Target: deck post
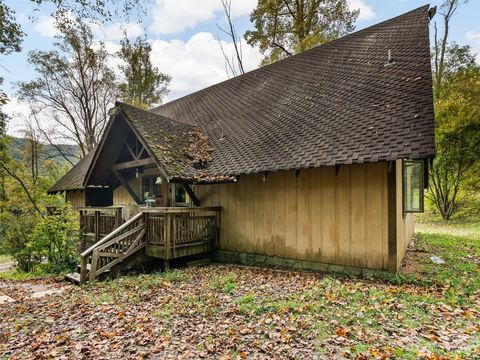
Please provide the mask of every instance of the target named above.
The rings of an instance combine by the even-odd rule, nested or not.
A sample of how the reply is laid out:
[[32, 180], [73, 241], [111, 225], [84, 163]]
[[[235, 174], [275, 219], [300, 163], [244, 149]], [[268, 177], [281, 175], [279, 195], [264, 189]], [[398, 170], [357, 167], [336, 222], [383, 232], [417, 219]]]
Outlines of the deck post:
[[87, 271], [88, 258], [82, 256], [80, 259], [80, 284], [84, 284], [87, 280], [87, 275], [88, 269]]
[[121, 224], [122, 212], [122, 208], [117, 208], [115, 211], [115, 228], [118, 228]]
[[164, 238], [165, 244], [165, 259], [169, 260], [170, 256], [170, 251], [171, 231], [171, 222], [172, 218], [170, 213], [165, 213], [165, 240]]
[[143, 221], [145, 225], [145, 234], [146, 244], [149, 244], [150, 242], [150, 235], [151, 237], [149, 226], [149, 213], [143, 213]]
[[98, 210], [96, 210], [94, 214], [95, 214], [94, 227], [95, 238], [95, 242], [98, 242], [100, 239], [100, 211]]
[[97, 250], [94, 250], [92, 256], [91, 268], [89, 276], [89, 280], [91, 281], [95, 280], [96, 276], [96, 270], [99, 256]]

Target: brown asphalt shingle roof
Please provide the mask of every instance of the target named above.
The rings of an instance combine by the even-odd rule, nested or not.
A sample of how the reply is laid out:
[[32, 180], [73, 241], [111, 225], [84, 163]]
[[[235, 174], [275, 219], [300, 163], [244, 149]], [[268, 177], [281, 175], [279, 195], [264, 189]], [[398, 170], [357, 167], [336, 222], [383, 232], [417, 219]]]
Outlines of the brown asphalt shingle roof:
[[[120, 104], [127, 117], [142, 136], [172, 179], [187, 179], [195, 176], [196, 171], [186, 159], [184, 153], [189, 131], [196, 126], [207, 134], [213, 151], [206, 170], [209, 176], [229, 176], [259, 172], [393, 160], [404, 158], [420, 159], [432, 157], [434, 153], [434, 120], [430, 55], [428, 5], [286, 59], [212, 86], [153, 109], [149, 112]], [[389, 49], [394, 62], [387, 65]]]
[[[270, 65], [258, 69], [168, 103], [152, 110], [154, 113], [202, 128], [208, 134], [214, 150], [208, 169], [211, 175], [233, 175], [283, 169], [290, 169], [393, 160], [400, 158], [425, 158], [434, 156], [434, 127], [429, 39], [428, 5], [405, 14]], [[386, 66], [389, 49], [395, 62]]]
[[82, 159], [68, 172], [54, 185], [48, 190], [48, 193], [55, 193], [64, 191], [69, 190], [84, 190], [84, 182], [85, 176], [92, 161], [93, 157], [95, 151], [92, 151], [88, 154]]
[[191, 178], [195, 176], [195, 170], [186, 156], [185, 151], [188, 146], [190, 137], [189, 136], [194, 126], [180, 122], [155, 114], [151, 112], [139, 109], [124, 103], [117, 102], [116, 105], [125, 115], [129, 122], [143, 138], [170, 178], [182, 177]]

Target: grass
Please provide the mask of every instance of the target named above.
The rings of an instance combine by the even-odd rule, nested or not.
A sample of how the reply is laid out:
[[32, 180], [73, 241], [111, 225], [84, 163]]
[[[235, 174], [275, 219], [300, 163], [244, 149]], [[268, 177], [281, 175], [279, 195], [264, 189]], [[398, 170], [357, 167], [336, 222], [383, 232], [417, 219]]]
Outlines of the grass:
[[5, 255], [0, 255], [0, 264], [7, 263], [13, 261], [13, 258], [9, 257], [11, 256]]
[[[128, 276], [71, 288], [59, 297], [53, 297], [31, 305], [27, 302], [2, 312], [5, 321], [0, 326], [0, 359], [3, 351], [9, 356], [22, 355], [30, 357], [55, 351], [57, 356], [64, 354], [74, 357], [95, 353], [98, 357], [117, 358], [127, 350], [130, 357], [151, 357], [260, 358], [327, 358], [472, 359], [480, 357], [480, 225], [476, 223], [423, 223], [417, 227], [415, 246], [408, 254], [400, 274], [379, 278], [343, 277], [338, 275], [218, 265], [184, 269], [146, 275]], [[72, 340], [60, 346], [55, 340], [60, 334]], [[436, 265], [430, 259], [434, 254], [445, 260], [445, 264]], [[38, 348], [18, 347], [19, 343], [42, 343]], [[45, 313], [49, 313], [48, 322], [32, 320], [43, 318]], [[41, 334], [37, 339], [30, 334]]]

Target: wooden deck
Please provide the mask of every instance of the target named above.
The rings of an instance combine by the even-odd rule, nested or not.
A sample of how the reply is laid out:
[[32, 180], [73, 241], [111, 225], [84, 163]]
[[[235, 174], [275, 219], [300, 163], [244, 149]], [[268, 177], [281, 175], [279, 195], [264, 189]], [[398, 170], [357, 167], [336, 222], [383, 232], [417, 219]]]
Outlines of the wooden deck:
[[[84, 283], [88, 280], [93, 280], [138, 251], [144, 248], [147, 255], [163, 259], [167, 268], [170, 260], [195, 254], [208, 253], [218, 245], [220, 229], [220, 214], [221, 208], [217, 207], [189, 208], [179, 207], [171, 207], [167, 208], [140, 208], [140, 213], [116, 228], [80, 254], [80, 282]], [[92, 223], [94, 234], [100, 233], [105, 228], [108, 217], [92, 209], [94, 214], [94, 221], [90, 220], [92, 211], [82, 209], [80, 219], [84, 229], [91, 229]], [[108, 220], [112, 227], [118, 223]]]
[[81, 243], [79, 247], [81, 252], [112, 232], [122, 224], [122, 206], [112, 206], [110, 207], [84, 207], [78, 208], [80, 215]]

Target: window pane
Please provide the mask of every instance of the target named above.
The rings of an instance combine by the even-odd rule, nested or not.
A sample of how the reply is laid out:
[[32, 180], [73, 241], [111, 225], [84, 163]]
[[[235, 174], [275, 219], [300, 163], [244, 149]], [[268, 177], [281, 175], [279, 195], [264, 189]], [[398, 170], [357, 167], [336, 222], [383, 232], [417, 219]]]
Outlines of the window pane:
[[423, 181], [424, 177], [423, 170], [423, 161], [404, 161], [403, 166], [403, 190], [404, 212], [423, 212], [423, 195], [424, 197], [423, 188]]
[[183, 187], [175, 185], [175, 203], [186, 203], [187, 201], [186, 197], [186, 193]]

